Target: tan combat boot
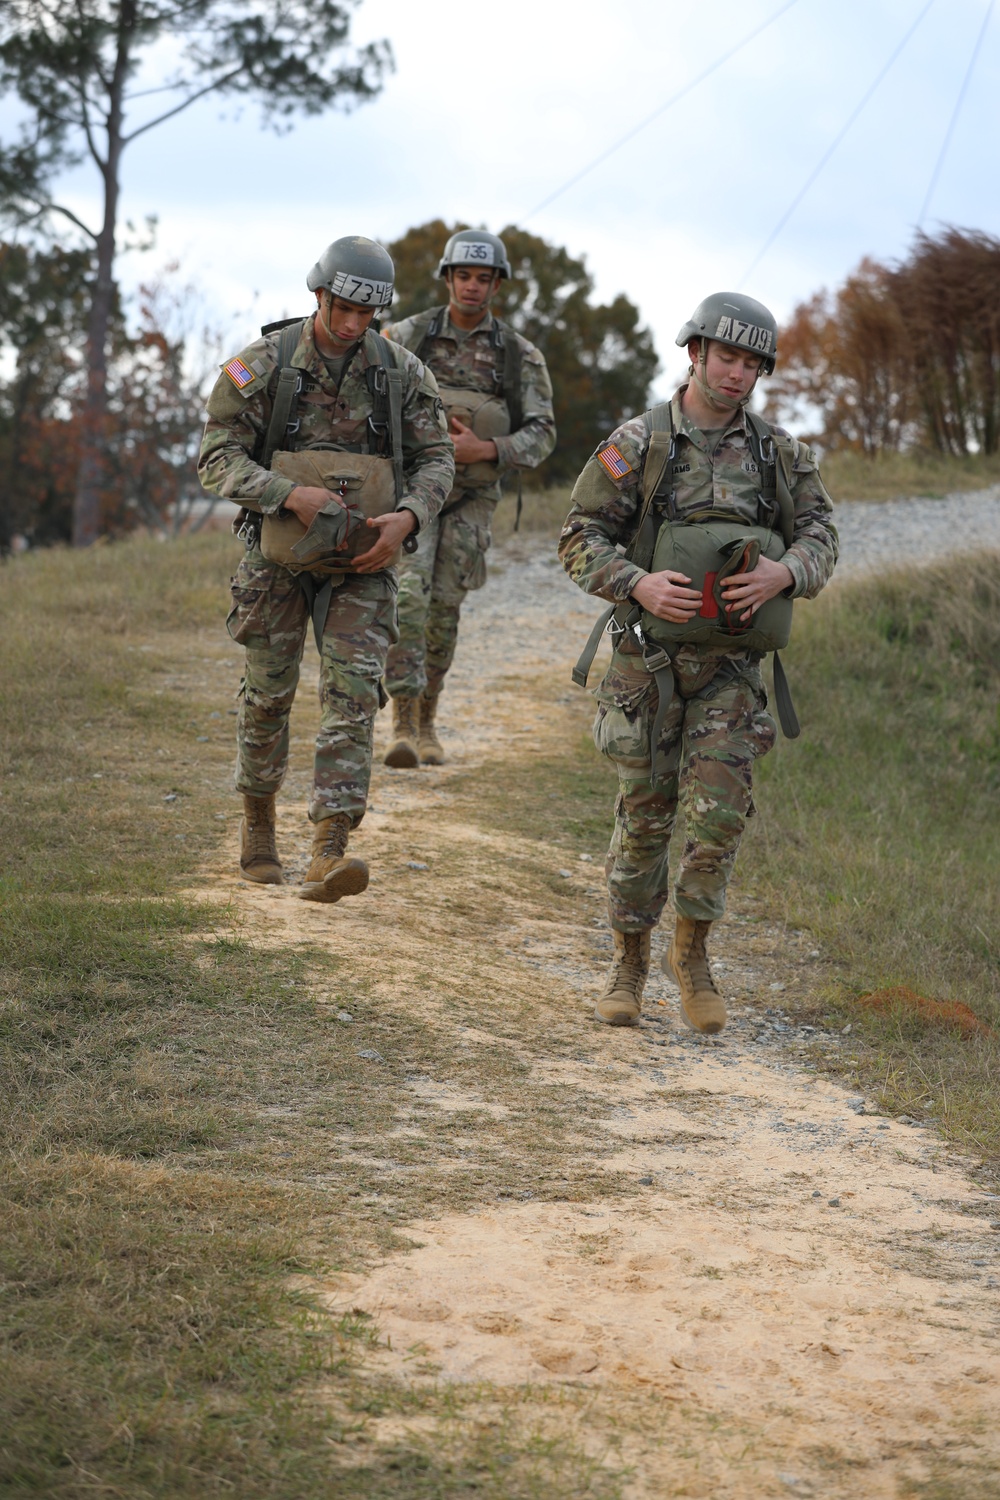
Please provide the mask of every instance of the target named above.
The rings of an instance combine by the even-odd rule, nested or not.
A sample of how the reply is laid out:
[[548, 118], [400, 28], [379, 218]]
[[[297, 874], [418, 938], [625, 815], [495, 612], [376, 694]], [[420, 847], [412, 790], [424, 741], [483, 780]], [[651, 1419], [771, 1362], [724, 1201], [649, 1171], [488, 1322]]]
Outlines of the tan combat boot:
[[435, 730], [435, 715], [439, 699], [436, 695], [432, 697], [425, 694], [419, 699], [419, 732], [418, 747], [421, 764], [440, 765], [445, 764], [446, 756]]
[[640, 1014], [643, 991], [650, 964], [650, 930], [646, 929], [637, 933], [624, 933], [614, 930], [614, 958], [610, 975], [595, 1008], [595, 1018], [609, 1025], [623, 1026], [637, 1024]]
[[241, 824], [240, 874], [245, 880], [265, 884], [283, 884], [282, 868], [276, 848], [275, 795], [259, 796], [243, 794], [244, 815]]
[[419, 734], [418, 725], [419, 699], [415, 697], [392, 698], [393, 716], [393, 740], [384, 758], [384, 764], [396, 768], [416, 768], [419, 764], [418, 738]]
[[716, 1034], [724, 1028], [727, 1019], [725, 1003], [714, 982], [706, 951], [706, 938], [712, 923], [678, 916], [673, 937], [662, 963], [663, 972], [672, 975], [680, 988], [682, 1018], [693, 1029], [705, 1034]]
[[336, 814], [319, 821], [313, 830], [312, 861], [300, 894], [302, 899], [331, 903], [339, 901], [342, 897], [359, 893], [366, 889], [369, 882], [369, 872], [366, 863], [359, 858], [345, 856], [352, 821], [347, 814]]

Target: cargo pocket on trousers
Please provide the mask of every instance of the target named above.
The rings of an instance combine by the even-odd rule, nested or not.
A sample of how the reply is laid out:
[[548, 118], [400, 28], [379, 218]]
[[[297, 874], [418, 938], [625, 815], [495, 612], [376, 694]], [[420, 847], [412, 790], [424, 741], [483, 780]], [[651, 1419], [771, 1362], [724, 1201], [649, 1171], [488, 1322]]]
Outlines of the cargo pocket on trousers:
[[640, 678], [611, 668], [594, 694], [598, 707], [592, 733], [597, 749], [620, 768], [636, 775], [648, 774], [651, 768], [650, 754], [652, 681], [645, 674]]
[[231, 587], [233, 605], [226, 619], [226, 628], [231, 637], [237, 644], [246, 645], [249, 639], [255, 638], [267, 640], [266, 608], [267, 600], [267, 590], [247, 587], [234, 580]]
[[487, 580], [487, 568], [486, 555], [492, 544], [492, 535], [488, 526], [474, 525], [469, 528], [471, 534], [469, 539], [471, 544], [474, 534], [474, 549], [470, 548], [471, 553], [461, 579], [461, 587], [468, 592], [474, 591], [483, 587]]

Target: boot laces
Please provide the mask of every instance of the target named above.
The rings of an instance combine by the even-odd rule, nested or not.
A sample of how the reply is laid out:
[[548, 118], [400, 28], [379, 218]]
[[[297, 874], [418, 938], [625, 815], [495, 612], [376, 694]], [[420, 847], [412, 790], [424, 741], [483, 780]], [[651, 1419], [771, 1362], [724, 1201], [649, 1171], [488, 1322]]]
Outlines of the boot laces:
[[707, 990], [718, 994], [711, 970], [706, 949], [707, 924], [695, 923], [694, 932], [684, 961], [689, 973], [693, 985], [696, 990]]
[[612, 983], [616, 985], [618, 980], [623, 979], [633, 985], [640, 983], [646, 978], [646, 966], [643, 958], [641, 933], [624, 933], [623, 951], [617, 955]]
[[321, 846], [316, 852], [322, 856], [334, 858], [342, 856], [346, 849], [349, 829], [347, 818], [333, 817], [324, 821], [327, 825], [323, 832], [323, 840]]
[[418, 699], [396, 699], [398, 732], [401, 737], [409, 739], [415, 739], [417, 735], [417, 711]]
[[276, 858], [275, 831], [274, 825], [268, 816], [264, 807], [259, 809], [255, 808], [246, 818], [246, 828], [249, 857], [251, 861], [261, 858]]

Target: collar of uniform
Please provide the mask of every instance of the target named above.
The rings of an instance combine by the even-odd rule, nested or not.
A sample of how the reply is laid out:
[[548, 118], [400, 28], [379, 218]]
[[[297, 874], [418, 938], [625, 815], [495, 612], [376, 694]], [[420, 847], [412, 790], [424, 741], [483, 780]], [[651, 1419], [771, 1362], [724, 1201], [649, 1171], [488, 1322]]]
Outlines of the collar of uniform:
[[745, 434], [747, 429], [745, 410], [742, 406], [732, 413], [730, 421], [710, 430], [714, 436], [709, 440], [706, 436], [705, 430], [698, 427], [689, 420], [683, 412], [681, 404], [683, 396], [689, 386], [686, 381], [677, 391], [671, 402], [676, 433], [685, 437], [701, 450], [707, 452], [710, 446], [715, 449], [724, 434], [736, 429]]
[[[325, 362], [315, 342], [314, 331], [315, 313], [305, 320], [301, 336], [292, 359], [292, 364], [307, 373], [317, 384], [326, 385], [332, 378]], [[352, 354], [342, 373], [342, 381], [346, 376], [356, 357], [362, 350], [364, 341], [363, 337], [355, 346]]]
[[450, 319], [450, 303], [446, 309], [441, 331], [439, 336], [454, 338], [458, 343], [458, 335], [469, 337], [493, 330], [495, 320], [490, 308], [487, 309], [485, 317], [471, 330], [465, 330], [457, 329]]

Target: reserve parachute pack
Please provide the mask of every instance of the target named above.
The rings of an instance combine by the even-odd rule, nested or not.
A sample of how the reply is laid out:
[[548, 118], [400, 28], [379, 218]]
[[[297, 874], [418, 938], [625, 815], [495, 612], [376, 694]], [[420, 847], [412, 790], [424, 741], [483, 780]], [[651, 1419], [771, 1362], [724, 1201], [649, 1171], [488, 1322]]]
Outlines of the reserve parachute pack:
[[255, 461], [301, 485], [327, 488], [335, 497], [308, 527], [286, 510], [262, 515], [260, 525], [260, 548], [266, 560], [279, 563], [293, 572], [332, 576], [352, 571], [354, 557], [370, 548], [374, 539], [364, 520], [393, 511], [404, 494], [402, 439], [402, 381], [390, 343], [372, 330], [365, 333], [363, 343], [369, 362], [366, 377], [373, 408], [368, 420], [368, 441], [362, 445], [323, 445], [297, 450], [298, 402], [303, 386], [303, 370], [290, 364], [306, 320], [292, 319], [263, 326], [262, 334], [280, 332], [278, 363], [269, 383], [272, 411], [268, 429], [254, 454]]
[[[491, 439], [517, 432], [524, 423], [521, 388], [522, 351], [514, 329], [495, 317], [490, 336], [492, 347], [502, 355], [495, 378], [496, 390], [490, 394], [468, 388], [449, 387], [439, 382], [439, 390], [448, 421], [454, 416], [482, 439]], [[412, 350], [425, 363], [425, 350], [429, 343], [440, 335], [448, 309], [444, 305], [421, 312], [411, 320], [418, 328], [419, 340]], [[497, 482], [498, 466], [482, 460], [476, 463], [456, 466], [456, 481], [468, 489], [485, 488]], [[522, 504], [520, 473], [518, 483], [517, 512], [514, 529], [518, 530]], [[442, 514], [457, 507], [447, 505]]]
[[745, 624], [728, 611], [721, 586], [731, 574], [752, 571], [762, 555], [779, 562], [794, 538], [794, 511], [791, 478], [794, 449], [791, 439], [777, 432], [758, 414], [746, 411], [751, 448], [761, 477], [756, 524], [713, 509], [683, 517], [677, 516], [673, 472], [676, 440], [671, 403], [664, 403], [649, 411], [650, 437], [642, 474], [644, 500], [635, 531], [624, 556], [648, 572], [671, 570], [683, 573], [702, 596], [698, 613], [684, 623], [662, 620], [631, 600], [609, 607], [599, 618], [571, 675], [575, 684], [585, 687], [601, 635], [607, 630], [615, 643], [626, 633], [633, 637], [658, 688], [659, 704], [652, 730], [652, 747], [656, 746], [676, 686], [670, 660], [680, 644], [761, 654], [774, 652], [774, 684], [777, 713], [785, 737], [794, 738], [801, 732], [778, 651], [788, 643], [794, 603], [783, 594], [766, 601]]
[[[238, 531], [248, 542], [257, 534], [264, 559], [284, 566], [296, 575], [312, 616], [317, 649], [321, 650], [326, 615], [335, 583], [354, 570], [353, 560], [376, 541], [365, 520], [395, 510], [404, 493], [402, 434], [402, 378], [390, 343], [369, 328], [362, 339], [369, 364], [365, 375], [372, 403], [366, 443], [359, 445], [326, 445], [297, 450], [296, 437], [299, 430], [298, 403], [303, 387], [303, 370], [290, 364], [307, 319], [290, 319], [264, 325], [262, 335], [280, 332], [277, 366], [267, 386], [273, 407], [267, 431], [252, 455], [256, 462], [302, 485], [326, 488], [335, 496], [307, 527], [292, 513], [282, 510], [245, 521]], [[398, 554], [388, 560], [387, 567], [397, 564]]]

